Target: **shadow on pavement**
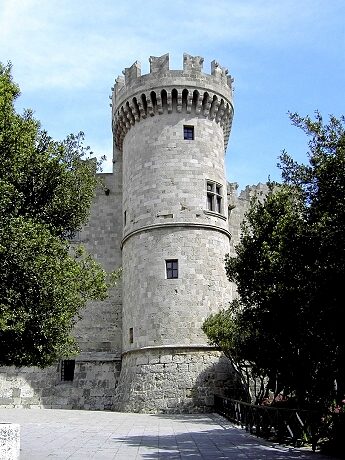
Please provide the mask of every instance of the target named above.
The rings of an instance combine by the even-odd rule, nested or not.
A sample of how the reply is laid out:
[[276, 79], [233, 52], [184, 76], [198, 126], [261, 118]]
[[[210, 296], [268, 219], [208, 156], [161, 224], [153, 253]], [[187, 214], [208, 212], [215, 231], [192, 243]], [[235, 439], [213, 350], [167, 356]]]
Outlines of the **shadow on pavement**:
[[[149, 460], [162, 459], [187, 459], [200, 458], [209, 460], [218, 459], [230, 459], [235, 460], [240, 459], [267, 460], [271, 459], [278, 460], [309, 459], [320, 460], [326, 458], [318, 454], [291, 448], [287, 448], [277, 445], [271, 445], [250, 435], [247, 433], [236, 428], [220, 428], [198, 432], [189, 431], [184, 433], [166, 434], [160, 432], [155, 435], [130, 436], [114, 438], [117, 442], [121, 442], [133, 447], [138, 447], [140, 452], [141, 458]], [[188, 421], [195, 424], [189, 419]]]

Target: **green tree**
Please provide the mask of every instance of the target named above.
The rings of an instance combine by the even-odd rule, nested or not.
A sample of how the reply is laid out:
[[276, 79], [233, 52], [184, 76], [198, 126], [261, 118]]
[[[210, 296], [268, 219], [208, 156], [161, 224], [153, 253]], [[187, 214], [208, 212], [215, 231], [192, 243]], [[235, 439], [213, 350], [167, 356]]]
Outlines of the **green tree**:
[[80, 247], [71, 247], [69, 241], [86, 221], [97, 183], [95, 161], [89, 159], [89, 148], [83, 148], [83, 134], [71, 135], [63, 142], [56, 142], [43, 130], [30, 111], [25, 111], [23, 115], [17, 114], [13, 104], [19, 95], [19, 87], [13, 82], [10, 65], [0, 65], [0, 301], [0, 365], [37, 365], [43, 367], [52, 363], [63, 356], [69, 356], [77, 351], [77, 346], [71, 332], [80, 310], [88, 300], [105, 298], [107, 294], [106, 272]]
[[[242, 228], [242, 236], [236, 250], [236, 257], [226, 257], [226, 268], [229, 280], [237, 283], [239, 299], [230, 306], [229, 312], [223, 312], [210, 318], [205, 322], [204, 329], [212, 343], [219, 345], [239, 363], [249, 363], [254, 376], [266, 377], [267, 386], [259, 391], [258, 400], [262, 399], [270, 388], [276, 394], [281, 393], [294, 397], [299, 405], [322, 405], [327, 407], [335, 396], [341, 400], [344, 390], [344, 343], [341, 321], [344, 299], [341, 287], [341, 281], [344, 275], [344, 202], [345, 180], [344, 120], [331, 117], [329, 124], [324, 124], [320, 114], [316, 112], [316, 120], [300, 117], [296, 114], [291, 115], [293, 124], [303, 129], [311, 139], [309, 143], [309, 165], [299, 165], [284, 151], [280, 159], [284, 185], [270, 184], [270, 190], [264, 200], [254, 200]], [[226, 313], [231, 320], [231, 327], [224, 327], [223, 317]], [[337, 383], [337, 393], [333, 392]]]

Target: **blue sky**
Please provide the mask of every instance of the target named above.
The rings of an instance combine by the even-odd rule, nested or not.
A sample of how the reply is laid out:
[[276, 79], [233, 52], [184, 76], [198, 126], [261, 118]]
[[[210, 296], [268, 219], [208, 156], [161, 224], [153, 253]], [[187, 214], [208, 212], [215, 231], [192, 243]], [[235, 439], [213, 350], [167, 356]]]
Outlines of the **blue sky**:
[[337, 116], [345, 113], [345, 0], [173, 0], [0, 0], [0, 58], [2, 62], [12, 61], [14, 78], [21, 88], [22, 95], [17, 103], [18, 111], [30, 107], [52, 137], [62, 139], [71, 132], [85, 131], [87, 143], [97, 155], [105, 155], [109, 158], [103, 169], [109, 173], [111, 167], [112, 147], [111, 119], [108, 95], [115, 78], [136, 60], [142, 62], [142, 74], [149, 71], [148, 57], [170, 53], [170, 69], [181, 69], [183, 52], [204, 57], [204, 71], [210, 73], [210, 63], [214, 58], [227, 68], [235, 80], [235, 115], [226, 158], [227, 180], [239, 183], [240, 190], [246, 185], [266, 181], [269, 175], [274, 179], [280, 179], [279, 171], [276, 166], [278, 156], [284, 147], [297, 161], [305, 162], [307, 147], [305, 135], [291, 125], [287, 113], [296, 111], [301, 115], [312, 114], [317, 109], [327, 118], [331, 113]]

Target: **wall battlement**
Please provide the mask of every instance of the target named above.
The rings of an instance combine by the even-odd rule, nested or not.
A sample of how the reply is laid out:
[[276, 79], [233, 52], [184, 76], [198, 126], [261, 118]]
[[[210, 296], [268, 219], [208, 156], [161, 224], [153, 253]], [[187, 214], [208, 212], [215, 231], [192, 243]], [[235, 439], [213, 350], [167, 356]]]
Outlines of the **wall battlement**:
[[150, 75], [154, 74], [154, 78], [166, 77], [169, 74], [175, 78], [178, 74], [187, 76], [192, 74], [195, 76], [199, 73], [200, 75], [207, 76], [212, 75], [215, 79], [220, 81], [222, 85], [226, 84], [232, 89], [233, 78], [228, 73], [228, 69], [221, 66], [215, 59], [211, 63], [211, 75], [203, 73], [203, 68], [204, 58], [200, 56], [192, 56], [186, 53], [183, 56], [183, 70], [170, 70], [169, 65], [169, 52], [159, 57], [150, 56], [149, 60], [150, 66], [150, 74], [141, 75], [141, 65], [139, 61], [134, 62], [131, 67], [125, 68], [122, 72], [124, 76], [118, 76], [115, 81], [115, 86], [111, 89], [118, 95], [126, 89], [130, 87], [135, 83], [137, 79], [144, 78], [148, 79]]
[[215, 61], [211, 61], [211, 74], [203, 73], [203, 58], [199, 56], [191, 56], [185, 53], [183, 60], [183, 70], [169, 70], [169, 53], [159, 57], [150, 56], [150, 74], [141, 75], [141, 64], [137, 61], [123, 72], [124, 76], [120, 76], [115, 80], [115, 85], [112, 89], [112, 108], [113, 130], [115, 137], [115, 144], [121, 151], [124, 138], [129, 129], [138, 122], [146, 118], [165, 113], [190, 113], [213, 120], [223, 128], [224, 134], [224, 145], [226, 150], [233, 114], [232, 89], [233, 79], [228, 74], [228, 70], [220, 65]]

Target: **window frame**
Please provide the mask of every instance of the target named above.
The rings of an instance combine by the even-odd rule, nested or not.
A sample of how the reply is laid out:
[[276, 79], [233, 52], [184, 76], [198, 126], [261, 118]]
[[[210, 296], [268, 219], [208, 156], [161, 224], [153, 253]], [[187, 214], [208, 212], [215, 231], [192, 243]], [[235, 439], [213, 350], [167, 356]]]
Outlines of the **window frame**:
[[195, 138], [195, 130], [193, 125], [183, 125], [183, 136], [184, 140], [194, 140]]
[[[178, 279], [179, 277], [179, 272], [178, 259], [166, 259], [165, 262], [166, 279]], [[168, 265], [172, 264], [171, 265], [171, 266]]]
[[223, 185], [213, 180], [207, 179], [206, 182], [206, 211], [222, 215], [223, 213]]
[[60, 378], [62, 382], [72, 382], [74, 381], [75, 367], [75, 360], [65, 359], [67, 360], [61, 360], [60, 371]]

